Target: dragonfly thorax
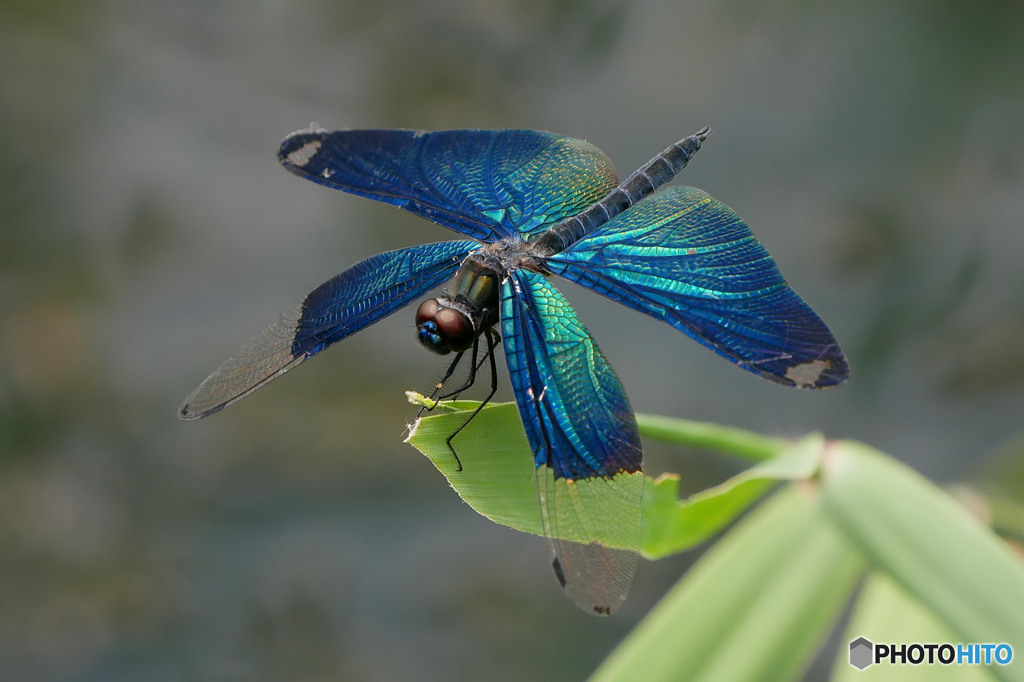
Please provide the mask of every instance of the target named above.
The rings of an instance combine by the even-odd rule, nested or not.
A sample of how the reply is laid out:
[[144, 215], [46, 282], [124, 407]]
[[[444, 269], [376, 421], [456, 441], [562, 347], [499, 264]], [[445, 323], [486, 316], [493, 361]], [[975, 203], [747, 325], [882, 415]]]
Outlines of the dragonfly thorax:
[[418, 308], [416, 314], [417, 338], [428, 350], [443, 355], [452, 352], [460, 353], [471, 348], [480, 334], [497, 322], [499, 276], [476, 259], [469, 258], [439, 297], [425, 300]]

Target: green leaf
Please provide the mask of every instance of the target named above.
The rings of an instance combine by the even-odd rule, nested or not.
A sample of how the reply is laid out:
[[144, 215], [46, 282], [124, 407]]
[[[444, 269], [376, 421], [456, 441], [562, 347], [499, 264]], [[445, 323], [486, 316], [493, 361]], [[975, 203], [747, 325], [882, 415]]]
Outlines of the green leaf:
[[644, 499], [644, 530], [643, 553], [646, 558], [659, 558], [683, 551], [703, 542], [729, 524], [765, 494], [772, 487], [780, 481], [804, 480], [812, 477], [818, 469], [824, 440], [816, 434], [797, 443], [784, 445], [775, 456], [762, 462], [719, 485], [696, 494], [683, 501], [678, 500], [679, 476], [665, 475], [649, 482]]
[[460, 432], [453, 442], [463, 469], [458, 471], [458, 465], [445, 440], [470, 417], [475, 404], [455, 405], [442, 403], [444, 412], [421, 418], [411, 427], [406, 441], [423, 453], [448, 480], [453, 489], [476, 511], [494, 522], [534, 534], [542, 534], [537, 490], [532, 457], [515, 403], [489, 404], [474, 418], [471, 427]]
[[670, 444], [683, 445], [737, 456], [755, 461], [761, 461], [774, 456], [781, 450], [789, 446], [790, 442], [782, 439], [774, 438], [741, 429], [714, 424], [659, 416], [639, 414], [637, 420], [642, 434], [649, 438]]
[[[708, 444], [713, 441], [725, 449], [758, 454], [765, 461], [719, 485], [680, 502], [678, 495], [678, 476], [668, 475], [645, 480], [642, 553], [650, 559], [681, 552], [708, 539], [734, 520], [779, 481], [807, 479], [817, 472], [823, 440], [815, 435], [795, 444], [775, 439], [758, 437], [748, 432], [692, 422], [641, 417], [641, 433], [653, 427], [661, 437]], [[542, 534], [532, 455], [514, 403], [488, 404], [452, 442], [464, 467], [461, 472], [445, 440], [469, 418], [478, 403], [440, 403], [438, 413], [419, 419], [406, 440], [426, 455], [467, 503], [480, 514], [500, 524], [535, 534]], [[613, 548], [625, 545], [618, 535], [620, 527], [614, 505], [588, 505], [587, 509], [607, 511], [603, 518], [591, 517], [602, 541]], [[574, 482], [574, 496], [600, 496], [606, 492], [599, 480]], [[414, 393], [409, 398], [418, 404], [432, 406], [433, 403]]]
[[807, 491], [793, 486], [783, 489], [737, 525], [730, 533], [710, 549], [613, 653], [593, 676], [593, 681], [628, 680], [779, 680], [796, 678], [804, 670], [853, 590], [864, 563], [822, 516]]
[[[1004, 642], [1024, 651], [1024, 564], [1002, 541], [949, 496], [901, 464], [855, 441], [824, 443], [819, 435], [794, 443], [709, 424], [640, 416], [641, 434], [691, 446], [710, 447], [758, 461], [757, 465], [720, 485], [680, 502], [676, 475], [645, 480], [643, 553], [652, 559], [691, 547], [723, 528], [780, 480], [807, 481], [784, 491], [741, 523], [710, 551], [603, 666], [595, 679], [780, 679], [798, 675], [812, 655], [814, 645], [836, 617], [866, 561], [876, 570], [857, 612], [853, 635], [909, 643], [944, 638], [954, 642]], [[466, 421], [477, 403], [444, 404], [413, 427], [408, 440], [430, 457], [460, 495], [478, 512], [500, 523], [536, 534], [541, 532], [532, 457], [514, 404], [488, 405], [454, 441], [465, 468], [460, 473], [445, 440]], [[987, 667], [988, 673], [1007, 680], [1018, 673], [1019, 665]], [[615, 547], [615, 512], [611, 512], [601, 536]], [[871, 623], [905, 626], [904, 634], [889, 634]], [[839, 653], [839, 661], [846, 661], [848, 639]], [[600, 480], [587, 494], [601, 494]], [[849, 674], [837, 663], [836, 675]]]
[[990, 671], [983, 666], [955, 665], [897, 665], [881, 664], [858, 670], [849, 664], [849, 643], [862, 636], [875, 643], [895, 644], [906, 643], [956, 643], [958, 639], [946, 624], [883, 573], [872, 570], [868, 575], [861, 590], [851, 619], [838, 651], [832, 675], [833, 682], [923, 681], [984, 682], [994, 679]]
[[[853, 442], [830, 443], [823, 462], [820, 489], [822, 509], [853, 546], [857, 547], [874, 566], [890, 575], [901, 588], [934, 611], [958, 636], [959, 641], [1009, 643], [1018, 651], [1024, 651], [1024, 565], [998, 537], [946, 494], [905, 466], [867, 446]], [[998, 676], [1010, 675], [1008, 668], [997, 666], [990, 669]]]
[[[411, 429], [407, 440], [429, 458], [456, 491], [475, 511], [497, 523], [538, 535], [543, 534], [533, 459], [515, 403], [489, 404], [474, 417], [471, 428], [464, 429], [453, 441], [462, 465], [461, 471], [446, 441], [472, 414], [478, 403], [456, 405], [441, 403], [447, 411], [420, 419]], [[583, 540], [572, 535], [577, 529], [570, 526], [565, 528], [567, 539], [588, 542], [595, 539], [610, 547], [634, 547], [633, 538], [623, 538], [631, 529], [623, 527], [613, 499], [612, 504], [588, 504], [587, 510], [602, 510], [602, 514], [591, 514], [587, 537]], [[555, 497], [565, 502], [602, 496], [607, 493], [601, 479], [573, 481], [571, 494]], [[549, 481], [548, 488], [571, 485], [564, 480]], [[635, 484], [644, 485], [643, 474], [635, 474]], [[409, 397], [420, 405], [421, 396], [415, 394]], [[619, 485], [632, 485], [634, 480], [625, 480]], [[546, 475], [553, 476], [549, 468]]]

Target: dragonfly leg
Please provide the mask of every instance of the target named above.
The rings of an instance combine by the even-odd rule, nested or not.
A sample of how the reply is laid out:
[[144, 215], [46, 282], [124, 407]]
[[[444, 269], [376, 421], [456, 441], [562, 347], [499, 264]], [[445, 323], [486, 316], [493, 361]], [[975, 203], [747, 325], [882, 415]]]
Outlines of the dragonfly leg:
[[[452, 441], [479, 413], [490, 401], [497, 391], [497, 374], [495, 358], [495, 349], [499, 336], [493, 329], [488, 329], [486, 333], [487, 341], [487, 348], [485, 356], [489, 361], [489, 365], [491, 377], [491, 386], [488, 394], [464, 423], [460, 426], [446, 439], [446, 443], [457, 463], [457, 471], [462, 471], [462, 464], [453, 445]], [[475, 379], [475, 368], [472, 373]]]
[[[471, 367], [470, 375], [467, 381], [460, 388], [445, 394], [436, 398], [439, 400], [451, 398], [456, 399], [464, 391], [474, 385], [476, 378], [476, 374], [493, 353], [498, 341], [501, 339], [500, 334], [492, 327], [487, 331], [491, 336], [488, 343], [488, 348], [477, 363], [476, 358], [477, 344], [474, 345], [472, 360], [474, 367]], [[492, 368], [495, 362], [492, 358], [491, 362]]]
[[[458, 353], [450, 364], [443, 378], [436, 384], [434, 389], [429, 396], [429, 399], [435, 401], [434, 406], [428, 407], [423, 405], [417, 414], [417, 418], [421, 417], [424, 411], [431, 412], [436, 406], [436, 401], [444, 398], [448, 396], [436, 397], [443, 387], [445, 382], [452, 376], [465, 352]], [[473, 352], [473, 363], [475, 366], [476, 345], [474, 345]]]
[[[479, 364], [477, 360], [479, 352], [479, 338], [474, 341], [471, 353], [471, 358], [469, 374], [465, 382], [457, 389], [445, 393], [435, 398], [438, 400], [443, 400], [451, 398], [457, 398], [459, 394], [473, 386], [476, 379], [476, 372], [482, 364], [483, 360], [482, 358]], [[446, 381], [451, 375], [450, 371], [445, 377]]]

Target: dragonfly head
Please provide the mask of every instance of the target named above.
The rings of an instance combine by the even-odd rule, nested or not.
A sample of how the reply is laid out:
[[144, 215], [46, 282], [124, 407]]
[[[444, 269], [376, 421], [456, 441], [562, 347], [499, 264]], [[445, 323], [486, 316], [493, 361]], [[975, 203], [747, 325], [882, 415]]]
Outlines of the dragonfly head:
[[478, 334], [469, 315], [453, 306], [443, 305], [436, 297], [424, 301], [416, 311], [417, 338], [426, 348], [438, 354], [444, 355], [450, 352], [462, 352], [472, 347]]

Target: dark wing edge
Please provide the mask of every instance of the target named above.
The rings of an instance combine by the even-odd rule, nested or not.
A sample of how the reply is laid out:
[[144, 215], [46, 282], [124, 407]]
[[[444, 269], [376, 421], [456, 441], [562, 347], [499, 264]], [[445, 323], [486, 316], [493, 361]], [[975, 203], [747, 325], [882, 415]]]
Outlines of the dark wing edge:
[[832, 333], [822, 320], [786, 283], [773, 259], [734, 211], [703, 191], [692, 187], [676, 187], [658, 192], [566, 250], [547, 259], [550, 271], [669, 324], [748, 371], [780, 384], [802, 388], [821, 388], [842, 383], [849, 375], [848, 363]]
[[512, 384], [524, 427], [534, 454], [542, 523], [552, 555], [552, 567], [561, 586], [582, 609], [594, 615], [609, 615], [626, 597], [637, 565], [642, 531], [642, 500], [644, 481], [641, 465], [642, 452], [635, 418], [621, 383], [564, 297], [541, 275], [521, 270], [511, 273], [502, 286], [501, 317], [506, 356]]
[[297, 306], [281, 315], [279, 319], [251, 338], [217, 368], [187, 397], [179, 409], [179, 418], [187, 421], [209, 416], [247, 396], [324, 349], [394, 312], [451, 277], [468, 254], [480, 246], [473, 241], [450, 241], [395, 250], [367, 258], [324, 283], [312, 292]]

